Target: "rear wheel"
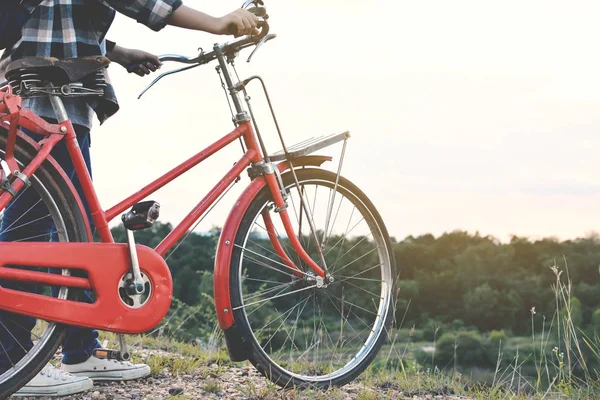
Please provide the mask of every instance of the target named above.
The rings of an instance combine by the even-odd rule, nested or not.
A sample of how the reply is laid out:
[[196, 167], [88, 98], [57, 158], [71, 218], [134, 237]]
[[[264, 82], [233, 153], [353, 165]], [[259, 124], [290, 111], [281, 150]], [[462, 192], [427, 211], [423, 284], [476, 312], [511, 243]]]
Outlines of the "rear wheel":
[[[25, 241], [46, 242], [52, 240], [64, 242], [87, 241], [87, 237], [84, 220], [73, 194], [62, 177], [50, 162], [45, 161], [30, 179], [31, 185], [17, 194], [17, 198], [29, 200], [23, 212], [16, 217], [11, 216], [11, 223], [0, 225], [0, 236], [5, 241]], [[67, 328], [66, 326], [0, 311], [0, 358], [5, 362], [0, 374], [0, 399], [11, 394], [23, 386], [42, 369], [54, 354], [61, 343]], [[36, 154], [35, 148], [22, 139], [17, 138], [14, 154], [20, 168], [26, 166]], [[0, 286], [16, 290], [29, 291], [34, 290], [40, 294], [51, 295], [50, 288], [25, 286], [17, 283], [0, 281]], [[0, 127], [0, 163], [6, 174], [10, 172], [4, 160], [7, 141], [7, 131]], [[75, 291], [63, 288], [54, 288], [56, 297], [64, 299], [74, 299]], [[12, 201], [6, 208], [0, 211], [0, 222], [11, 212]], [[57, 269], [54, 273], [70, 274], [67, 269]], [[31, 228], [42, 225], [48, 228], [42, 231]], [[0, 253], [2, 250], [2, 242], [0, 242]], [[30, 328], [33, 334], [27, 333]]]
[[[308, 254], [323, 268], [323, 261], [317, 249], [321, 247], [330, 280], [320, 281], [294, 251], [274, 207], [269, 190], [265, 187], [250, 204], [237, 233], [233, 254], [230, 286], [234, 317], [243, 341], [250, 349], [250, 360], [262, 374], [283, 387], [300, 386], [325, 387], [349, 383], [369, 365], [386, 339], [393, 318], [396, 292], [396, 270], [389, 236], [381, 218], [371, 202], [356, 186], [342, 177], [336, 182], [336, 175], [326, 170], [310, 168], [297, 170], [299, 191], [290, 172], [282, 177], [289, 194], [287, 209], [295, 226], [295, 231]], [[266, 213], [274, 223], [273, 233], [299, 272], [293, 269], [277, 252], [277, 243], [270, 240]], [[316, 229], [314, 234], [310, 228], [311, 222]]]

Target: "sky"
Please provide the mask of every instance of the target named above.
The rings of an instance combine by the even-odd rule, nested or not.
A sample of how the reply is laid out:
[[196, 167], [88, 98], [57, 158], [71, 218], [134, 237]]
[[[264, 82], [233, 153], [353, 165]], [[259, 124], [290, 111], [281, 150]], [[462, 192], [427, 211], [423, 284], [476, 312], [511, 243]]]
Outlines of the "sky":
[[[600, 55], [598, 51], [600, 4], [594, 1], [510, 0], [499, 2], [464, 1], [401, 1], [266, 1], [272, 31], [279, 37], [261, 48], [249, 65], [243, 52], [237, 63], [240, 76], [261, 75], [267, 84], [288, 145], [311, 137], [351, 131], [342, 174], [360, 186], [379, 209], [391, 235], [401, 239], [409, 235], [440, 234], [459, 229], [508, 240], [511, 236], [573, 238], [584, 236], [600, 228]], [[166, 78], [138, 101], [136, 96], [154, 77], [138, 78], [114, 63], [109, 70], [121, 104], [121, 111], [102, 126], [95, 126], [92, 144], [94, 179], [102, 203], [106, 209], [233, 129], [233, 124], [213, 64]], [[235, 144], [150, 198], [161, 202], [161, 221], [178, 223], [240, 156], [240, 147]], [[107, 37], [125, 47], [135, 47], [159, 54], [172, 53], [195, 56], [199, 47], [210, 50], [213, 43], [229, 39], [170, 27], [156, 33], [125, 16], [118, 16]], [[258, 85], [250, 90], [258, 122], [271, 153], [281, 148]], [[249, 180], [245, 177], [198, 227], [200, 231], [223, 225], [229, 209]], [[184, 3], [218, 17], [240, 6], [240, 2], [188, 0]], [[326, 167], [336, 169], [341, 146], [324, 151], [335, 159]], [[161, 72], [177, 66], [165, 63]]]

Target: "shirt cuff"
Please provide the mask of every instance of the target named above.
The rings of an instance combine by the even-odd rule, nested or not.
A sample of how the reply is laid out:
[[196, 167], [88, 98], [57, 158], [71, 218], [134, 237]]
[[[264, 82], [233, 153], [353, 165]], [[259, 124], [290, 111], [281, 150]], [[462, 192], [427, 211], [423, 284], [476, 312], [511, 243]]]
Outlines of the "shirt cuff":
[[154, 4], [152, 10], [149, 16], [147, 21], [138, 21], [145, 24], [151, 29], [155, 31], [159, 31], [165, 27], [168, 23], [168, 20], [171, 14], [183, 4], [182, 0], [161, 0], [155, 1], [155, 0], [150, 2]]
[[111, 53], [116, 45], [116, 43], [109, 40], [106, 40], [106, 56], [108, 57]]

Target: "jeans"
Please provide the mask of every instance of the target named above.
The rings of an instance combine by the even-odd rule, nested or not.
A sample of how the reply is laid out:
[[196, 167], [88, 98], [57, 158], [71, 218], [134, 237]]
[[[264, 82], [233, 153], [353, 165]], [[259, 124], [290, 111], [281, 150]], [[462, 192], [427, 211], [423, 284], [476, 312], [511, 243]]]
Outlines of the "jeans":
[[[52, 241], [58, 241], [53, 222], [48, 216], [48, 211], [44, 203], [38, 203], [40, 199], [34, 189], [24, 190], [6, 207], [0, 226], [0, 241], [41, 241], [45, 235]], [[0, 374], [8, 370], [22, 358], [33, 346], [31, 331], [36, 324], [36, 319], [0, 310]], [[62, 347], [63, 363], [68, 364], [75, 364], [83, 362], [91, 356], [93, 349], [101, 347], [97, 331], [83, 328], [70, 327]], [[51, 154], [54, 159], [59, 163], [72, 182], [84, 204], [91, 225], [93, 224], [88, 206], [68, 152], [64, 140], [56, 145]], [[91, 176], [90, 145], [90, 129], [80, 126], [75, 126], [78, 141], [88, 169]], [[0, 282], [0, 286], [31, 292], [35, 292], [40, 289], [32, 284], [25, 284], [13, 282]], [[40, 136], [27, 133], [35, 140], [39, 140]], [[84, 301], [92, 301], [87, 292]], [[53, 296], [57, 296], [57, 291], [54, 287]]]

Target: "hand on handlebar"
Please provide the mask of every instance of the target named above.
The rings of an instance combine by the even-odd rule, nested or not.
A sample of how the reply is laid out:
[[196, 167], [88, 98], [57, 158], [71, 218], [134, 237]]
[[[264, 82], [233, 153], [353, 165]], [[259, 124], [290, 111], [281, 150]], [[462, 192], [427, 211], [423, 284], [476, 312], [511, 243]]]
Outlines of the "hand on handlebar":
[[140, 76], [144, 76], [149, 74], [160, 68], [162, 64], [157, 56], [153, 54], [140, 50], [124, 48], [116, 45], [112, 52], [110, 53], [109, 58], [113, 61], [123, 66], [130, 73], [134, 73]]
[[252, 13], [244, 9], [238, 9], [218, 19], [217, 34], [230, 35], [237, 37], [248, 35], [255, 35], [261, 33], [258, 28], [259, 18]]

